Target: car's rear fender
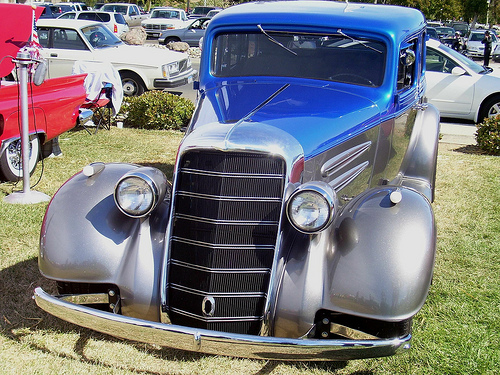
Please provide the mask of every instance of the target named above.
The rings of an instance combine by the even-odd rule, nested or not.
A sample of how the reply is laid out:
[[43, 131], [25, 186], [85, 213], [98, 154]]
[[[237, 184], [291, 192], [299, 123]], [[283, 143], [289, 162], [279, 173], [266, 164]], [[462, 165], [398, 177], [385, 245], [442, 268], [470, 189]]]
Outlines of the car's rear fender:
[[116, 206], [113, 195], [116, 182], [127, 172], [139, 168], [136, 164], [101, 164], [104, 168], [89, 178], [82, 173], [78, 173], [65, 183], [53, 197], [46, 211], [41, 230], [39, 266], [41, 273], [49, 279], [67, 282], [117, 285], [121, 294], [122, 312], [127, 315], [155, 321], [159, 321], [159, 273], [169, 209], [169, 200], [163, 201], [151, 215], [144, 218], [131, 218], [123, 214]]

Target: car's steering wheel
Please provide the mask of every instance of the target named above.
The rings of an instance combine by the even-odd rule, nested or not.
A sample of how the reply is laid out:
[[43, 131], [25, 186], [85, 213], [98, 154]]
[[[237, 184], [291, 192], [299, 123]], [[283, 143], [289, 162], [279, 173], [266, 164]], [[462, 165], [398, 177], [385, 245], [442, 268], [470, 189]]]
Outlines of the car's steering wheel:
[[329, 77], [330, 80], [337, 81], [340, 77], [351, 78], [347, 83], [361, 84], [365, 84], [369, 86], [375, 86], [375, 85], [372, 81], [365, 77], [361, 76], [357, 74], [349, 73], [339, 73], [338, 74], [334, 74], [334, 75]]
[[99, 32], [100, 31], [96, 31], [91, 33], [89, 38], [90, 42], [94, 47], [99, 43], [105, 40], [106, 39], [103, 33]]

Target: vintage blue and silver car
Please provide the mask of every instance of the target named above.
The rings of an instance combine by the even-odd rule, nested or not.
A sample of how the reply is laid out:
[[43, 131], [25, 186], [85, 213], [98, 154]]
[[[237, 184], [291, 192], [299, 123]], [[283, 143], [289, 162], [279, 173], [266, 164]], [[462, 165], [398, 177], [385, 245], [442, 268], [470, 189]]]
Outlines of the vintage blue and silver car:
[[42, 275], [57, 282], [60, 295], [54, 296], [37, 287], [35, 301], [46, 312], [78, 325], [119, 337], [199, 352], [254, 358], [288, 360], [343, 360], [391, 355], [410, 345], [412, 317], [423, 307], [432, 279], [436, 245], [436, 232], [432, 207], [439, 131], [439, 112], [424, 101], [426, 25], [422, 13], [411, 8], [325, 1], [251, 2], [224, 10], [212, 20], [205, 35], [201, 61], [198, 105], [178, 151], [172, 185], [158, 169], [136, 165], [92, 163], [67, 181], [54, 196], [46, 212], [41, 233], [39, 264]]

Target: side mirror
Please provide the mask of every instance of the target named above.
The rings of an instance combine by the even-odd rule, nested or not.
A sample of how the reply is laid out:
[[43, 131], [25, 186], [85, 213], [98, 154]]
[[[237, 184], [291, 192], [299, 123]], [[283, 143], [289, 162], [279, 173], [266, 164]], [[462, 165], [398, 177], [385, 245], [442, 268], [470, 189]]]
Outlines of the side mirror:
[[405, 66], [410, 66], [414, 64], [416, 60], [415, 52], [409, 49], [407, 49], [400, 52], [400, 59], [401, 63]]
[[47, 65], [46, 61], [42, 60], [42, 62], [41, 60], [36, 68], [33, 79], [33, 83], [37, 86], [40, 86], [44, 81], [46, 76], [47, 70]]
[[462, 68], [457, 66], [452, 69], [451, 74], [457, 76], [461, 76], [467, 73], [466, 72], [463, 68]]

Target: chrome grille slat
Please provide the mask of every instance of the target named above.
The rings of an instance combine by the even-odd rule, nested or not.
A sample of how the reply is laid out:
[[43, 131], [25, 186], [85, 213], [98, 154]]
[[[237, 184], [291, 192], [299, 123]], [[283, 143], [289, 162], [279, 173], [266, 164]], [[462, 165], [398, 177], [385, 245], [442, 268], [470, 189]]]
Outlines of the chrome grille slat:
[[[282, 206], [285, 176], [285, 164], [283, 160], [266, 154], [191, 150], [182, 156], [174, 189], [173, 225], [170, 243], [167, 293], [168, 311], [172, 323], [200, 328], [214, 329], [229, 332], [255, 334], [259, 333], [272, 268]], [[213, 316], [207, 317], [201, 306], [208, 297], [215, 305]], [[247, 318], [255, 316], [250, 323]]]

